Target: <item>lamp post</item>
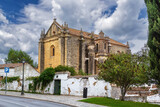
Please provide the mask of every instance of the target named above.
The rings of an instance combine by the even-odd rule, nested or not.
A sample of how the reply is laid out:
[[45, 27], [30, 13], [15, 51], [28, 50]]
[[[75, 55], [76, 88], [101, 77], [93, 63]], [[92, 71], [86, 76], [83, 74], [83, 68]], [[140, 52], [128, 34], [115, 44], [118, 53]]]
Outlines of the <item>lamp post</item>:
[[24, 58], [22, 62], [23, 64], [23, 71], [22, 84], [22, 88], [21, 95], [24, 95], [24, 66], [25, 62]]

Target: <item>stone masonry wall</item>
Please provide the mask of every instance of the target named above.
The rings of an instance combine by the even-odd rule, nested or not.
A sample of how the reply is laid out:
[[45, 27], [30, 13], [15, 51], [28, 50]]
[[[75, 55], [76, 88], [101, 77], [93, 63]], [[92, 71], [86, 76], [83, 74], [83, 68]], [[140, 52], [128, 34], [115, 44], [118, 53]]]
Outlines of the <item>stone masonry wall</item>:
[[117, 51], [126, 53], [127, 52], [127, 48], [122, 46], [114, 45], [112, 43], [111, 49], [111, 53], [117, 53], [119, 52]]
[[68, 59], [65, 60], [68, 60], [69, 63], [68, 64], [73, 67], [74, 67], [77, 72], [78, 72], [79, 64], [79, 38], [75, 36], [71, 36], [73, 37], [69, 38], [68, 47], [66, 48], [70, 49], [68, 51]]
[[[44, 47], [45, 47], [44, 58], [44, 69], [45, 69], [49, 67], [53, 67], [54, 68], [58, 66], [59, 65], [61, 65], [61, 48], [60, 41], [58, 37], [55, 37], [45, 40]], [[51, 54], [51, 50], [52, 52], [51, 46], [54, 46], [55, 50], [55, 54], [53, 57]]]

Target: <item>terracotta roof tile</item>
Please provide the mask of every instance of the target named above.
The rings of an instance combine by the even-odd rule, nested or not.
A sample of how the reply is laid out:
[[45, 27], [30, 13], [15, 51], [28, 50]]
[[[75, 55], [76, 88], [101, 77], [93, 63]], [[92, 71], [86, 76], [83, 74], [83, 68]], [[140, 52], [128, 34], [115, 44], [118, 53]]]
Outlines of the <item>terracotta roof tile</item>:
[[127, 47], [128, 47], [128, 46], [117, 41], [110, 38], [110, 43], [113, 44], [122, 46]]
[[[76, 30], [76, 29], [69, 28], [69, 30], [70, 34], [78, 36], [80, 36], [80, 30]], [[128, 46], [117, 41], [110, 38], [110, 43], [113, 44], [122, 46], [127, 47], [128, 47]], [[87, 38], [90, 38], [91, 33], [85, 32], [83, 30], [83, 36]], [[95, 37], [98, 37], [100, 35], [94, 34]]]
[[[76, 29], [69, 28], [69, 33], [73, 35], [80, 36], [80, 32], [82, 32], [80, 30], [76, 30]], [[90, 37], [89, 35], [92, 33], [84, 32], [83, 30], [83, 36], [87, 38], [91, 38]]]
[[[73, 28], [69, 28], [69, 32], [71, 35], [80, 36], [80, 30], [74, 29]], [[121, 43], [110, 38], [110, 43], [116, 45], [124, 46], [125, 47], [129, 47], [126, 45]], [[90, 37], [91, 33], [83, 31], [83, 36], [86, 38], [92, 38]], [[59, 24], [59, 23], [55, 21], [54, 23], [61, 28], [63, 27]], [[99, 37], [99, 35], [95, 34], [94, 35], [95, 37]], [[52, 25], [51, 24], [51, 26], [52, 26]]]
[[20, 66], [24, 65], [22, 64], [24, 63], [12, 63], [8, 64], [0, 64], [0, 69], [4, 69], [4, 67], [14, 68]]

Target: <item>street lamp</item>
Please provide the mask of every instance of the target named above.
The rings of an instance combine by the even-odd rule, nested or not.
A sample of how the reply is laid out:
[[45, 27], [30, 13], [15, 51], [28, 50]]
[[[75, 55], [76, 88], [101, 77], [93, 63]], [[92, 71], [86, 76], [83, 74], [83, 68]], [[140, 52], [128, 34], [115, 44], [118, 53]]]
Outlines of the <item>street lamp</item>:
[[23, 71], [22, 84], [22, 88], [21, 95], [24, 95], [24, 66], [25, 62], [24, 58], [22, 62], [23, 64]]

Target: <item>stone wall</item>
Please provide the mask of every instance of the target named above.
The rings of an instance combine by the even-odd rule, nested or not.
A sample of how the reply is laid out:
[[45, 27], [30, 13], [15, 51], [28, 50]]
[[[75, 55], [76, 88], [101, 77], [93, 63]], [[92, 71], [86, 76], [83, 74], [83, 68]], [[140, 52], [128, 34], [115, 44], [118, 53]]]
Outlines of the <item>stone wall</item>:
[[121, 46], [112, 44], [111, 49], [111, 53], [116, 53], [120, 52], [123, 53], [121, 52], [127, 53], [128, 48]]
[[[18, 82], [19, 81], [14, 81], [11, 83], [7, 83], [7, 90], [12, 90], [21, 91], [22, 89], [22, 81]], [[24, 81], [24, 90], [27, 91], [29, 90], [29, 84], [33, 82], [28, 80], [26, 81]], [[0, 83], [0, 90], [3, 90], [1, 89], [5, 90], [5, 84]]]
[[[55, 80], [61, 80], [61, 85], [60, 83], [61, 89], [60, 87], [61, 93], [61, 95], [70, 95], [79, 96], [83, 96], [83, 89], [86, 88], [87, 88], [87, 94], [88, 96], [109, 97], [117, 99], [119, 99], [121, 95], [120, 92], [120, 88], [116, 87], [116, 85], [115, 84], [111, 84], [102, 80], [97, 79], [97, 76], [70, 76], [70, 73], [68, 72], [57, 72], [54, 77], [52, 82], [45, 88], [44, 93], [49, 94], [54, 94]], [[129, 101], [144, 102], [160, 103], [160, 96], [157, 94], [145, 96], [141, 96], [133, 94], [132, 95], [127, 93], [125, 99], [125, 100]], [[21, 82], [14, 81], [13, 83], [8, 83], [7, 89], [10, 90], [16, 90], [21, 91]], [[25, 91], [29, 91], [29, 84], [33, 82], [31, 81], [25, 81], [24, 84], [24, 89]], [[5, 84], [0, 84], [0, 89], [5, 89]], [[151, 85], [151, 89], [148, 90], [152, 91], [151, 90], [155, 89], [154, 85]], [[37, 90], [36, 92], [42, 92], [41, 90]], [[139, 88], [135, 88], [138, 90], [139, 90]]]
[[[49, 67], [53, 67], [54, 68], [58, 66], [59, 65], [61, 65], [61, 51], [60, 38], [56, 37], [55, 37], [45, 40], [44, 46], [45, 50], [44, 55], [44, 69], [48, 68]], [[51, 55], [51, 51], [53, 51], [51, 48], [51, 46], [54, 46], [55, 52], [54, 56]]]
[[[68, 45], [67, 50], [68, 48], [67, 52], [68, 51], [67, 53], [68, 59], [66, 57], [67, 62], [68, 60], [68, 65], [74, 67], [77, 72], [79, 71], [79, 37], [75, 36], [71, 36], [73, 37], [68, 38]], [[82, 55], [82, 62], [83, 60], [82, 68], [84, 72], [84, 59], [85, 55], [84, 54], [84, 49], [83, 51], [84, 47], [84, 42], [81, 44], [83, 44]]]
[[127, 96], [126, 98], [125, 96], [125, 101], [129, 101], [142, 102], [147, 102], [147, 96]]

